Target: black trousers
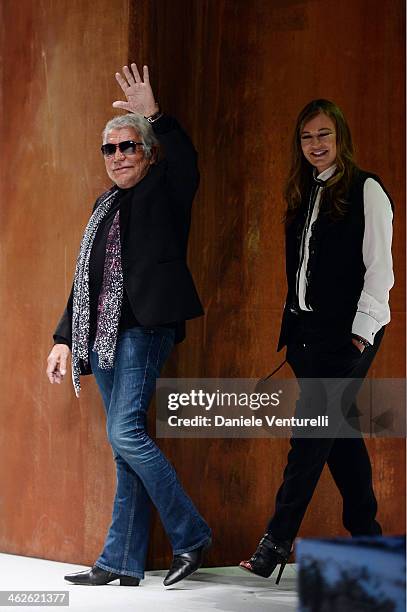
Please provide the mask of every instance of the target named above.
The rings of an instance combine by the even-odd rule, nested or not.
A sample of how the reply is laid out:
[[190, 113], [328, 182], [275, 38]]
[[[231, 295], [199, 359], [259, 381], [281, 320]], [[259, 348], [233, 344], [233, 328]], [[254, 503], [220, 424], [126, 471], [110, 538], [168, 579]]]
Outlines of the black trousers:
[[[338, 430], [338, 436], [327, 438], [304, 438], [293, 436], [290, 440], [291, 447], [283, 476], [283, 480], [276, 497], [275, 512], [269, 522], [267, 531], [280, 540], [293, 540], [296, 536], [325, 464], [326, 462], [343, 499], [343, 513], [342, 518], [344, 526], [353, 536], [362, 535], [378, 535], [382, 533], [381, 527], [376, 520], [377, 504], [372, 485], [372, 472], [370, 460], [362, 434], [346, 438]], [[350, 334], [343, 339], [343, 343], [331, 345], [329, 338], [329, 330], [320, 328], [313, 318], [306, 315], [300, 317], [294, 340], [287, 345], [287, 361], [298, 379], [333, 378], [341, 379], [350, 378], [354, 379], [348, 391], [347, 403], [352, 414], [357, 413], [355, 401], [355, 397], [368, 371], [381, 342], [384, 332], [384, 326], [375, 336], [374, 345], [364, 349], [362, 353], [353, 345]]]

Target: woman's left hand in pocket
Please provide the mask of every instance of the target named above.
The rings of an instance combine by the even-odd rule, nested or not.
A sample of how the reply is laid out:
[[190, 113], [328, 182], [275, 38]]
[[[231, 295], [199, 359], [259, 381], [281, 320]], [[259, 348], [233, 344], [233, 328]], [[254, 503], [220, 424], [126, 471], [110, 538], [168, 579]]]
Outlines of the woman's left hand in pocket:
[[352, 342], [359, 350], [362, 354], [366, 347], [363, 343], [358, 341], [357, 339], [353, 338], [352, 337]]

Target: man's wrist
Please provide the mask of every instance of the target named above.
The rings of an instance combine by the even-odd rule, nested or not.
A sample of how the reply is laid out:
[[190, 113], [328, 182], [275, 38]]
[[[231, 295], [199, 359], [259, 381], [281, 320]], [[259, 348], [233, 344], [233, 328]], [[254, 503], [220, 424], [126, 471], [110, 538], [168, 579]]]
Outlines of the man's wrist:
[[57, 344], [65, 344], [71, 351], [71, 342], [66, 338], [57, 334], [54, 334], [53, 336], [54, 346]]
[[161, 112], [158, 104], [156, 104], [154, 108], [147, 109], [144, 115], [145, 118], [151, 123], [152, 123], [162, 116], [163, 113]]
[[150, 123], [154, 123], [163, 116], [164, 112], [163, 114], [159, 109], [158, 111], [152, 114], [153, 115], [147, 115], [147, 114], [143, 117]]

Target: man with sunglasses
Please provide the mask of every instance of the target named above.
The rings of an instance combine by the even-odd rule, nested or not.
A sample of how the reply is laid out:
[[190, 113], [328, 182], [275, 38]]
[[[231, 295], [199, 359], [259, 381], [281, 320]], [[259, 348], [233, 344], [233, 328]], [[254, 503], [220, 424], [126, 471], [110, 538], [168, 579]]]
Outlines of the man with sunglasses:
[[[147, 551], [151, 500], [156, 507], [172, 545], [174, 558], [163, 584], [172, 585], [201, 567], [204, 552], [210, 544], [211, 531], [183, 489], [173, 468], [146, 431], [147, 410], [160, 372], [174, 345], [185, 337], [185, 320], [202, 315], [203, 310], [186, 262], [191, 206], [199, 181], [196, 150], [176, 120], [160, 112], [149, 82], [148, 67], [144, 66], [142, 80], [136, 64], [115, 75], [128, 101], [115, 102], [113, 106], [130, 112], [108, 121], [103, 134], [102, 152], [107, 173], [113, 183], [112, 188], [98, 198], [82, 239], [72, 288], [67, 306], [54, 334], [55, 344], [48, 358], [47, 374], [51, 383], [60, 383], [65, 376], [68, 355], [71, 351], [72, 376], [75, 392], [79, 397], [81, 375], [93, 373], [102, 397], [107, 419], [107, 431], [116, 464], [117, 486], [112, 519], [103, 550], [90, 570], [65, 576], [66, 580], [75, 584], [100, 585], [119, 579], [121, 585], [136, 586], [143, 577]], [[166, 154], [160, 159], [161, 144]]]

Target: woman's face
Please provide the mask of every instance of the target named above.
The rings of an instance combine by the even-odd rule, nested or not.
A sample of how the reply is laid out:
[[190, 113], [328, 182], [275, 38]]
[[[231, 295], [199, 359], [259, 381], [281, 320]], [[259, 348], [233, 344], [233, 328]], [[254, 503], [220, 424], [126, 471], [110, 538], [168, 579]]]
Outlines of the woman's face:
[[301, 147], [305, 157], [317, 170], [319, 174], [334, 164], [336, 159], [336, 135], [334, 122], [324, 113], [320, 113], [305, 123], [300, 135]]

